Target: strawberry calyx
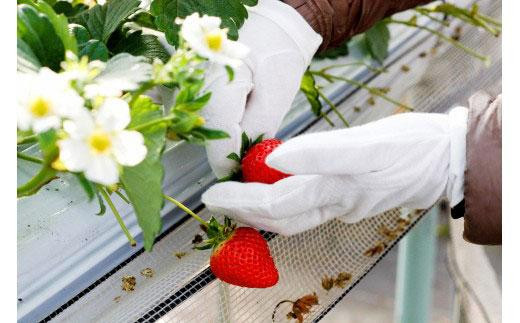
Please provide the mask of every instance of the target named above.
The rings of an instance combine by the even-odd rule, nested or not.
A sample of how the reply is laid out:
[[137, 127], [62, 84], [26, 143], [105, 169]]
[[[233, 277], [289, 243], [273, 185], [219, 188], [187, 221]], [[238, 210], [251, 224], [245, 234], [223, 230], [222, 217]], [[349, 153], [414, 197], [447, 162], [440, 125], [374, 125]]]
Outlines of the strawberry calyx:
[[201, 225], [201, 229], [207, 234], [207, 238], [193, 248], [199, 250], [216, 249], [226, 241], [230, 239], [234, 233], [236, 228], [236, 224], [231, 222], [231, 220], [227, 217], [224, 218], [224, 224], [219, 223], [214, 217], [211, 217], [206, 226]]
[[236, 162], [237, 162], [237, 166], [235, 170], [229, 175], [219, 179], [217, 182], [236, 181], [242, 181], [242, 175], [241, 162], [250, 148], [259, 143], [263, 141], [264, 136], [263, 134], [259, 136], [254, 140], [248, 137], [244, 131], [241, 137], [241, 144], [240, 153], [238, 154], [234, 152], [225, 157]]

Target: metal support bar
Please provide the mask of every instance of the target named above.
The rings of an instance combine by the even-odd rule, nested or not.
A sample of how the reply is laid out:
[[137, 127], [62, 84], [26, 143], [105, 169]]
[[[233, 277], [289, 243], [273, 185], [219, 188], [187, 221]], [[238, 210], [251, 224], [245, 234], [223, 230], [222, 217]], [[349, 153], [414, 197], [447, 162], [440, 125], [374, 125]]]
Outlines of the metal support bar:
[[432, 300], [433, 288], [433, 282], [435, 270], [436, 246], [436, 230], [439, 210], [439, 206], [434, 206], [415, 227], [406, 236], [399, 245], [395, 304], [394, 315], [394, 322], [399, 323], [426, 323], [430, 322], [430, 311]]

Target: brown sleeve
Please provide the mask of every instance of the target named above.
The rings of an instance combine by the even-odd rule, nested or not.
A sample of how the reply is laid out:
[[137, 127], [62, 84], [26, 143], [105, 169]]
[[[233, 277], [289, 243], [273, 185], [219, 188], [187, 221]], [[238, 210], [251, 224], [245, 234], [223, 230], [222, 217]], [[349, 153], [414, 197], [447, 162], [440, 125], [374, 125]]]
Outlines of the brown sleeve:
[[468, 131], [466, 139], [467, 168], [465, 175], [465, 194], [464, 239], [472, 243], [493, 245], [501, 244], [502, 238], [501, 222], [502, 208], [501, 179], [502, 175], [501, 162], [501, 141], [502, 137], [501, 108], [502, 102], [501, 95], [494, 98], [483, 92], [479, 92], [471, 97], [469, 101]]
[[323, 49], [336, 46], [340, 44], [345, 40], [368, 29], [380, 20], [393, 14], [402, 11], [430, 2], [432, 0], [281, 0], [296, 9], [314, 29], [318, 33], [323, 37], [323, 42], [320, 48]]

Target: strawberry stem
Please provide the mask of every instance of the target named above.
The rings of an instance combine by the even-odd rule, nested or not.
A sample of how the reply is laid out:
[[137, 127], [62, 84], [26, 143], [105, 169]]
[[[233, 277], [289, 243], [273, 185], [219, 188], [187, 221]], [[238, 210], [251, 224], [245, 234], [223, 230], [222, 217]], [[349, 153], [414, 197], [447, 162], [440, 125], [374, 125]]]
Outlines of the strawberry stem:
[[175, 199], [163, 193], [163, 197], [184, 211], [191, 216], [196, 220], [201, 223], [204, 227], [208, 227], [209, 226], [208, 222], [204, 221], [202, 218], [192, 211], [187, 207], [183, 204]]

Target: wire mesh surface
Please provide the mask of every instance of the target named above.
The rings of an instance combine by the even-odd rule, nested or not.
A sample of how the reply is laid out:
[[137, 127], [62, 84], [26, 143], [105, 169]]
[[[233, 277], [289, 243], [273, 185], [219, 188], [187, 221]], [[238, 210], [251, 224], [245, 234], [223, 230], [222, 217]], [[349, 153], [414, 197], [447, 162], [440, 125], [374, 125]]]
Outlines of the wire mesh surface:
[[[346, 224], [338, 220], [331, 221], [307, 232], [289, 237], [267, 234], [271, 251], [280, 274], [279, 284], [270, 289], [247, 289], [229, 285], [216, 280], [208, 268], [209, 251], [192, 251], [192, 239], [200, 230], [196, 221], [188, 220], [158, 242], [151, 253], [142, 253], [54, 318], [55, 321], [74, 322], [205, 322], [272, 322], [273, 308], [282, 300], [294, 300], [307, 294], [317, 293], [319, 304], [305, 317], [305, 321], [318, 320], [349, 290], [364, 276], [425, 212], [412, 211], [409, 224], [393, 240], [386, 240], [386, 246], [372, 255], [366, 253], [385, 239], [380, 227], [395, 228], [403, 214], [408, 218], [409, 213], [393, 210], [354, 224]], [[423, 33], [414, 46], [388, 63], [388, 72], [371, 78], [370, 86], [391, 87], [388, 95], [403, 101], [418, 111], [443, 112], [458, 104], [465, 104], [469, 96], [479, 89], [488, 89], [493, 95], [501, 91], [501, 51], [500, 40], [473, 28], [466, 27], [462, 32], [461, 41], [491, 57], [492, 65], [488, 68], [458, 49], [442, 44], [435, 49], [437, 55], [432, 55], [431, 49], [437, 42], [436, 38]], [[370, 95], [360, 89], [338, 107], [353, 125], [362, 124], [401, 111], [393, 105], [376, 98], [375, 105], [369, 104]], [[353, 276], [344, 288], [335, 287], [326, 292], [322, 286], [323, 276], [335, 276], [340, 272], [347, 272]], [[482, 10], [495, 17], [500, 17], [501, 1], [480, 1]], [[128, 292], [121, 289], [123, 276], [134, 276], [136, 280], [135, 290]], [[274, 318], [276, 322], [286, 322], [290, 304], [282, 304]], [[318, 121], [304, 131], [313, 132], [331, 128], [324, 121]], [[154, 273], [152, 277], [145, 277], [140, 271], [150, 267]], [[339, 120], [330, 112], [329, 117], [339, 126]], [[404, 73], [403, 64], [410, 68]], [[208, 214], [203, 211], [202, 216], [207, 218]]]

